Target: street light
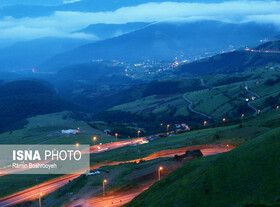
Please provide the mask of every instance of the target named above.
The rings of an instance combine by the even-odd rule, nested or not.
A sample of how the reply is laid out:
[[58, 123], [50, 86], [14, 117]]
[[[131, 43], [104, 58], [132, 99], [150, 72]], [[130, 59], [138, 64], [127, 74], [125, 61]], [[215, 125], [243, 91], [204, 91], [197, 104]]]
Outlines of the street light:
[[207, 122], [208, 121], [204, 121], [204, 128], [206, 126]]
[[105, 178], [103, 181], [103, 198], [105, 195], [105, 185], [107, 182], [107, 180]]
[[95, 135], [93, 138], [94, 144], [94, 146], [97, 139], [97, 137]]
[[223, 122], [226, 122], [226, 118], [223, 118]]
[[77, 148], [81, 145], [78, 143], [75, 144], [76, 148]]
[[241, 116], [242, 120], [243, 119], [245, 115], [243, 113]]
[[115, 133], [115, 136], [117, 142], [118, 133]]
[[258, 110], [258, 114], [260, 114], [261, 110]]
[[139, 137], [139, 136], [141, 132], [142, 131], [138, 130], [138, 139]]
[[279, 106], [278, 107], [277, 105], [276, 110], [279, 110]]
[[159, 182], [161, 178], [161, 172], [163, 169], [164, 168], [160, 166], [158, 170], [158, 178]]
[[41, 207], [41, 197], [44, 195], [41, 193], [39, 193], [39, 207]]
[[168, 134], [168, 130], [170, 126], [171, 125], [167, 125], [167, 132]]

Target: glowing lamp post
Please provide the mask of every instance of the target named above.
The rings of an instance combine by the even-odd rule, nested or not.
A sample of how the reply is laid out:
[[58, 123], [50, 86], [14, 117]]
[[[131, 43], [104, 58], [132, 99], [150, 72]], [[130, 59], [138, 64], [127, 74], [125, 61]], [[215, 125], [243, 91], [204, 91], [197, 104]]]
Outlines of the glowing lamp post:
[[139, 137], [139, 136], [141, 132], [142, 131], [138, 130], [138, 139]]
[[279, 106], [278, 107], [277, 105], [276, 110], [279, 110]]
[[207, 121], [204, 121], [204, 127], [207, 125]]
[[94, 146], [97, 139], [97, 137], [95, 135], [93, 138], [94, 144]]
[[261, 110], [258, 110], [258, 116], [261, 112]]
[[115, 136], [117, 142], [118, 134], [119, 133], [115, 133]]
[[242, 120], [243, 119], [245, 115], [243, 113], [241, 116]]
[[170, 125], [167, 125], [167, 133], [168, 133]]
[[158, 178], [159, 182], [161, 178], [161, 172], [163, 169], [164, 168], [160, 166], [158, 170]]
[[107, 184], [107, 180], [105, 178], [103, 181], [103, 198], [105, 195], [105, 185]]
[[77, 148], [81, 145], [78, 143], [75, 144], [76, 148]]
[[39, 207], [41, 207], [41, 197], [44, 195], [41, 193], [39, 193]]

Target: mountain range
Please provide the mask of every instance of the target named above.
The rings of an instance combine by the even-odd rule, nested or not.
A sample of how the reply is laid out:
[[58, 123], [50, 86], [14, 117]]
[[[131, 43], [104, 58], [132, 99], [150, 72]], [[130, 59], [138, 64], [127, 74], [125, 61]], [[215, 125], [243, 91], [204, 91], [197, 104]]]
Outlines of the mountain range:
[[117, 37], [84, 45], [71, 51], [56, 55], [45, 62], [38, 67], [38, 71], [57, 71], [58, 69], [68, 65], [80, 63], [98, 59], [128, 61], [140, 61], [149, 59], [156, 60], [173, 60], [177, 57], [182, 59], [193, 60], [197, 58], [205, 57], [225, 51], [229, 51], [247, 46], [258, 44], [262, 40], [276, 35], [278, 32], [274, 26], [270, 25], [261, 25], [253, 23], [235, 24], [212, 21], [202, 21], [200, 22], [188, 22], [156, 23], [139, 30]]

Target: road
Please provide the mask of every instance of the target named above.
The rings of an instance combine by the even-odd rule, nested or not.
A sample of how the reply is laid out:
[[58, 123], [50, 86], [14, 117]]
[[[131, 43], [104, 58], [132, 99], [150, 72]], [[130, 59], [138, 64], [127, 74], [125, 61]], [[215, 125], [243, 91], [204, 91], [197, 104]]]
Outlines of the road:
[[73, 203], [67, 207], [74, 207], [78, 206], [89, 207], [95, 206], [93, 207], [118, 207], [123, 205], [129, 202], [134, 198], [144, 191], [148, 189], [155, 181], [154, 181], [150, 183], [130, 190], [128, 191], [124, 191], [116, 193], [112, 194], [114, 195], [109, 195], [105, 197], [97, 197], [86, 199], [82, 199]]
[[245, 51], [259, 53], [267, 53], [276, 54], [280, 54], [280, 51], [274, 50], [260, 50], [250, 49], [248, 48], [243, 51]]
[[201, 78], [199, 79], [201, 83], [201, 87], [202, 86], [209, 88], [213, 88], [213, 87], [207, 84], [205, 84], [204, 80]]
[[[250, 90], [249, 91], [248, 82], [247, 83], [246, 81], [245, 86], [246, 91], [257, 98], [258, 98], [262, 97], [258, 94]], [[258, 113], [258, 109], [250, 104], [254, 101], [253, 100], [248, 102], [248, 107], [249, 107], [255, 111], [256, 112], [252, 115], [256, 116]]]
[[[0, 206], [2, 207], [9, 206], [28, 201], [34, 200], [38, 198], [38, 192], [42, 193], [44, 196], [49, 194], [57, 190], [68, 183], [69, 181], [75, 179], [81, 175], [63, 175], [63, 176], [50, 180], [38, 185], [34, 186], [22, 191], [13, 194], [2, 198], [0, 198]], [[127, 161], [114, 162], [107, 164], [102, 164], [94, 166], [92, 169], [96, 169], [101, 167], [105, 165], [117, 165], [122, 163], [126, 163], [139, 162], [141, 159], [146, 161], [162, 157], [172, 157], [177, 154], [181, 154], [188, 150], [196, 149], [200, 149], [205, 156], [212, 155], [229, 151], [235, 147], [228, 147], [221, 145], [200, 145], [198, 146], [187, 147], [171, 150], [164, 150], [150, 155], [144, 158]]]
[[[92, 206], [97, 207], [116, 207], [121, 206], [129, 202], [134, 198], [144, 191], [148, 189], [150, 186], [156, 182], [156, 179], [148, 184], [143, 185], [128, 191], [123, 191], [111, 194], [107, 195], [108, 196], [102, 197], [84, 198], [77, 200], [69, 205], [65, 205], [68, 207], [73, 207], [77, 206], [90, 207]], [[186, 150], [201, 149], [202, 152], [204, 156], [207, 156], [225, 152], [232, 150], [235, 147], [229, 147], [221, 145], [201, 145], [199, 146], [187, 147], [171, 150], [166, 150], [155, 153], [145, 158], [142, 158], [142, 160], [148, 160], [155, 159], [161, 157], [174, 157], [174, 155], [179, 154], [177, 155], [182, 154], [186, 152]], [[171, 171], [165, 174], [166, 175], [171, 172]], [[180, 166], [182, 165], [178, 165], [178, 167]]]
[[107, 151], [123, 147], [135, 144], [139, 144], [145, 138], [136, 138], [138, 139], [134, 139], [122, 141], [108, 143], [101, 145], [97, 145], [91, 146], [90, 151], [90, 153], [98, 153]]
[[[183, 99], [187, 102], [189, 103], [188, 107], [191, 112], [192, 110], [192, 112], [207, 118], [211, 120], [212, 120], [214, 119], [210, 116], [204, 113], [197, 111], [192, 108], [193, 102], [186, 97], [188, 93], [186, 93], [183, 95]], [[213, 88], [210, 86], [205, 84], [204, 80], [201, 78], [199, 78], [200, 82], [201, 82], [201, 86], [209, 88]]]
[[[80, 176], [81, 175], [64, 175], [58, 178], [56, 178], [46, 182], [27, 189], [3, 198], [0, 198], [0, 206], [8, 206], [12, 205], [26, 201], [35, 200], [38, 196], [38, 190], [44, 194], [42, 195], [47, 195], [55, 191], [65, 185], [70, 181], [68, 180], [72, 180]], [[98, 153], [107, 151], [123, 147], [141, 142], [144, 138], [138, 138], [136, 139], [132, 139], [128, 141], [122, 141], [104, 144], [103, 145], [99, 145], [91, 146], [90, 151], [90, 153]], [[9, 170], [4, 170], [0, 176], [4, 176], [9, 173], [14, 173], [20, 170], [18, 169], [7, 169]], [[102, 166], [103, 165], [98, 165], [100, 166], [96, 166], [92, 169], [96, 169]], [[121, 163], [111, 163], [113, 164], [112, 165], [119, 164]], [[107, 164], [107, 165], [111, 165], [111, 164]]]
[[210, 116], [201, 112], [197, 111], [192, 108], [193, 102], [186, 97], [188, 93], [186, 93], [182, 96], [185, 101], [189, 103], [188, 107], [191, 112], [192, 110], [192, 112], [202, 116], [209, 119], [213, 120], [214, 119]]
[[[136, 138], [138, 139], [134, 139], [122, 141], [116, 142], [108, 143], [101, 145], [95, 145], [90, 147], [90, 153], [92, 154], [97, 153], [104, 152], [127, 146], [140, 143], [141, 141], [142, 143], [143, 138]], [[25, 169], [17, 168], [19, 169], [13, 168], [0, 169], [0, 177], [9, 174], [15, 174], [20, 171], [25, 171], [29, 169]], [[39, 162], [42, 164], [46, 164], [50, 162], [52, 160], [47, 160], [44, 162]], [[84, 153], [83, 151], [82, 153]]]

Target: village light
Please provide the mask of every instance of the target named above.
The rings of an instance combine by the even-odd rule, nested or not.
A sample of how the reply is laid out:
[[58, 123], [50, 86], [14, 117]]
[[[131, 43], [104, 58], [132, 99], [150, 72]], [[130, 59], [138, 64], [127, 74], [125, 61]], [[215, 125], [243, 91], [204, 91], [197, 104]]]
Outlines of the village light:
[[207, 122], [208, 121], [204, 121], [204, 126], [206, 126]]
[[223, 118], [223, 122], [226, 122], [226, 118]]
[[161, 165], [158, 170], [158, 178], [159, 182], [161, 178], [161, 172], [163, 169], [163, 167]]
[[138, 139], [139, 137], [139, 136], [141, 132], [142, 131], [138, 130]]
[[276, 110], [279, 110], [279, 106], [278, 107], [277, 105]]
[[261, 110], [258, 110], [258, 114], [260, 114]]
[[115, 136], [117, 142], [118, 134], [119, 133], [115, 133]]
[[243, 119], [245, 115], [243, 113], [241, 116], [242, 120]]
[[77, 148], [81, 145], [78, 143], [75, 144], [76, 148]]

